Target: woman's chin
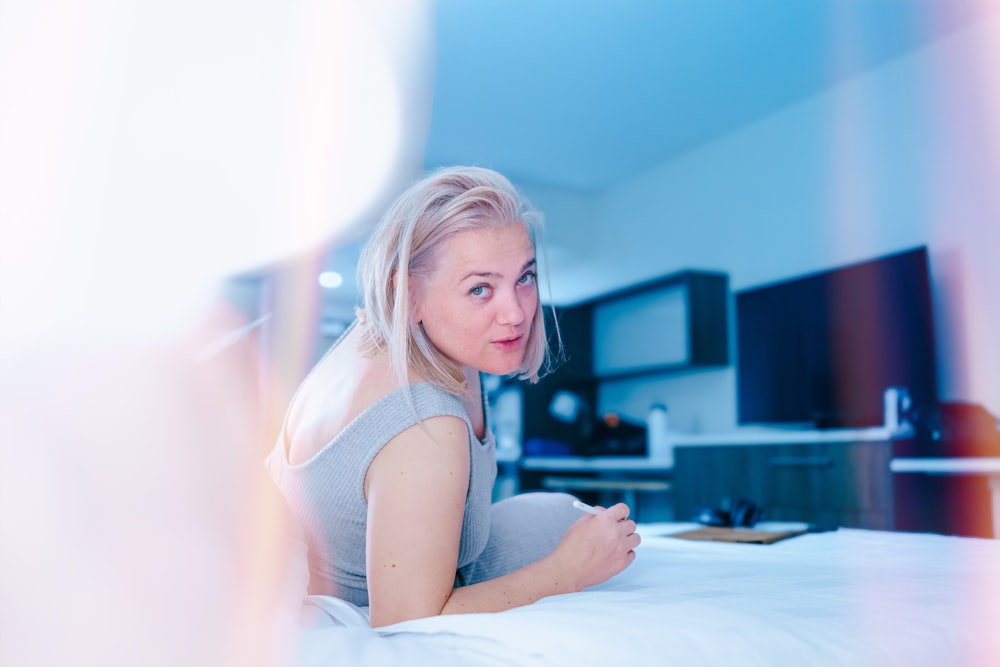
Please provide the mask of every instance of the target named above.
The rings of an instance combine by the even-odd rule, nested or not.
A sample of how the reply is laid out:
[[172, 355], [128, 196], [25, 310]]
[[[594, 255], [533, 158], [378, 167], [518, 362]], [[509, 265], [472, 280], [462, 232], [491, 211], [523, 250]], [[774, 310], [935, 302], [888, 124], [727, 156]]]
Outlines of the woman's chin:
[[501, 376], [508, 376], [517, 373], [521, 367], [523, 360], [520, 358], [509, 360], [499, 360], [493, 363], [487, 364], [483, 364], [478, 370], [484, 373]]

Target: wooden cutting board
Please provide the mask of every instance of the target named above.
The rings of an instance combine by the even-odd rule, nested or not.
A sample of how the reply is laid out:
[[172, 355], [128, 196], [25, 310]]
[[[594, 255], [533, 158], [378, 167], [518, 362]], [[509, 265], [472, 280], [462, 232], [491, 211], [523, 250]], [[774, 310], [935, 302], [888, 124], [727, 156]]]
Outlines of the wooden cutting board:
[[704, 541], [711, 541], [756, 544], [771, 544], [778, 541], [807, 533], [806, 529], [801, 529], [777, 531], [768, 531], [746, 528], [706, 527], [671, 534], [667, 536], [682, 539]]

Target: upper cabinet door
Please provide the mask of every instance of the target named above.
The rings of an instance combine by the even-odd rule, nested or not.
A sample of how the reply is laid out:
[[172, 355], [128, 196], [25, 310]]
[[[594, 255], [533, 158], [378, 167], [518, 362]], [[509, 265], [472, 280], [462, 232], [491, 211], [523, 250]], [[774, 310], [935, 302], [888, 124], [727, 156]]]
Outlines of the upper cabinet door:
[[594, 376], [601, 379], [645, 373], [728, 365], [728, 276], [720, 273], [687, 271], [604, 296], [592, 302], [592, 368]]

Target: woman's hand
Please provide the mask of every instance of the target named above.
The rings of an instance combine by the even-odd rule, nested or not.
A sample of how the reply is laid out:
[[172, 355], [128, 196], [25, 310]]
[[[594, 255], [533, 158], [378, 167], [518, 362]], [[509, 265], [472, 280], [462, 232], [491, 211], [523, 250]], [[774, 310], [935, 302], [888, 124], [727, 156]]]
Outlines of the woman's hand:
[[570, 577], [575, 583], [575, 589], [580, 590], [603, 582], [625, 569], [635, 558], [634, 548], [640, 543], [640, 537], [635, 533], [636, 523], [628, 518], [630, 511], [627, 505], [620, 503], [602, 511], [599, 515], [584, 514], [568, 531], [559, 545], [550, 557], [559, 571]]

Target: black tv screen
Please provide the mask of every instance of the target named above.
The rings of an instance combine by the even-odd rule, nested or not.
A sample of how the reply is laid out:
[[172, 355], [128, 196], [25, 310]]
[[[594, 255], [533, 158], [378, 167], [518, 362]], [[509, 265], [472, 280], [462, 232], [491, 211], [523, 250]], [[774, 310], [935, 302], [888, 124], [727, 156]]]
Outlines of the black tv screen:
[[887, 387], [906, 387], [913, 405], [929, 405], [937, 400], [938, 384], [928, 256], [926, 248], [922, 247], [736, 293], [738, 414], [739, 424], [797, 425], [821, 428], [855, 428], [883, 424], [883, 394]]

